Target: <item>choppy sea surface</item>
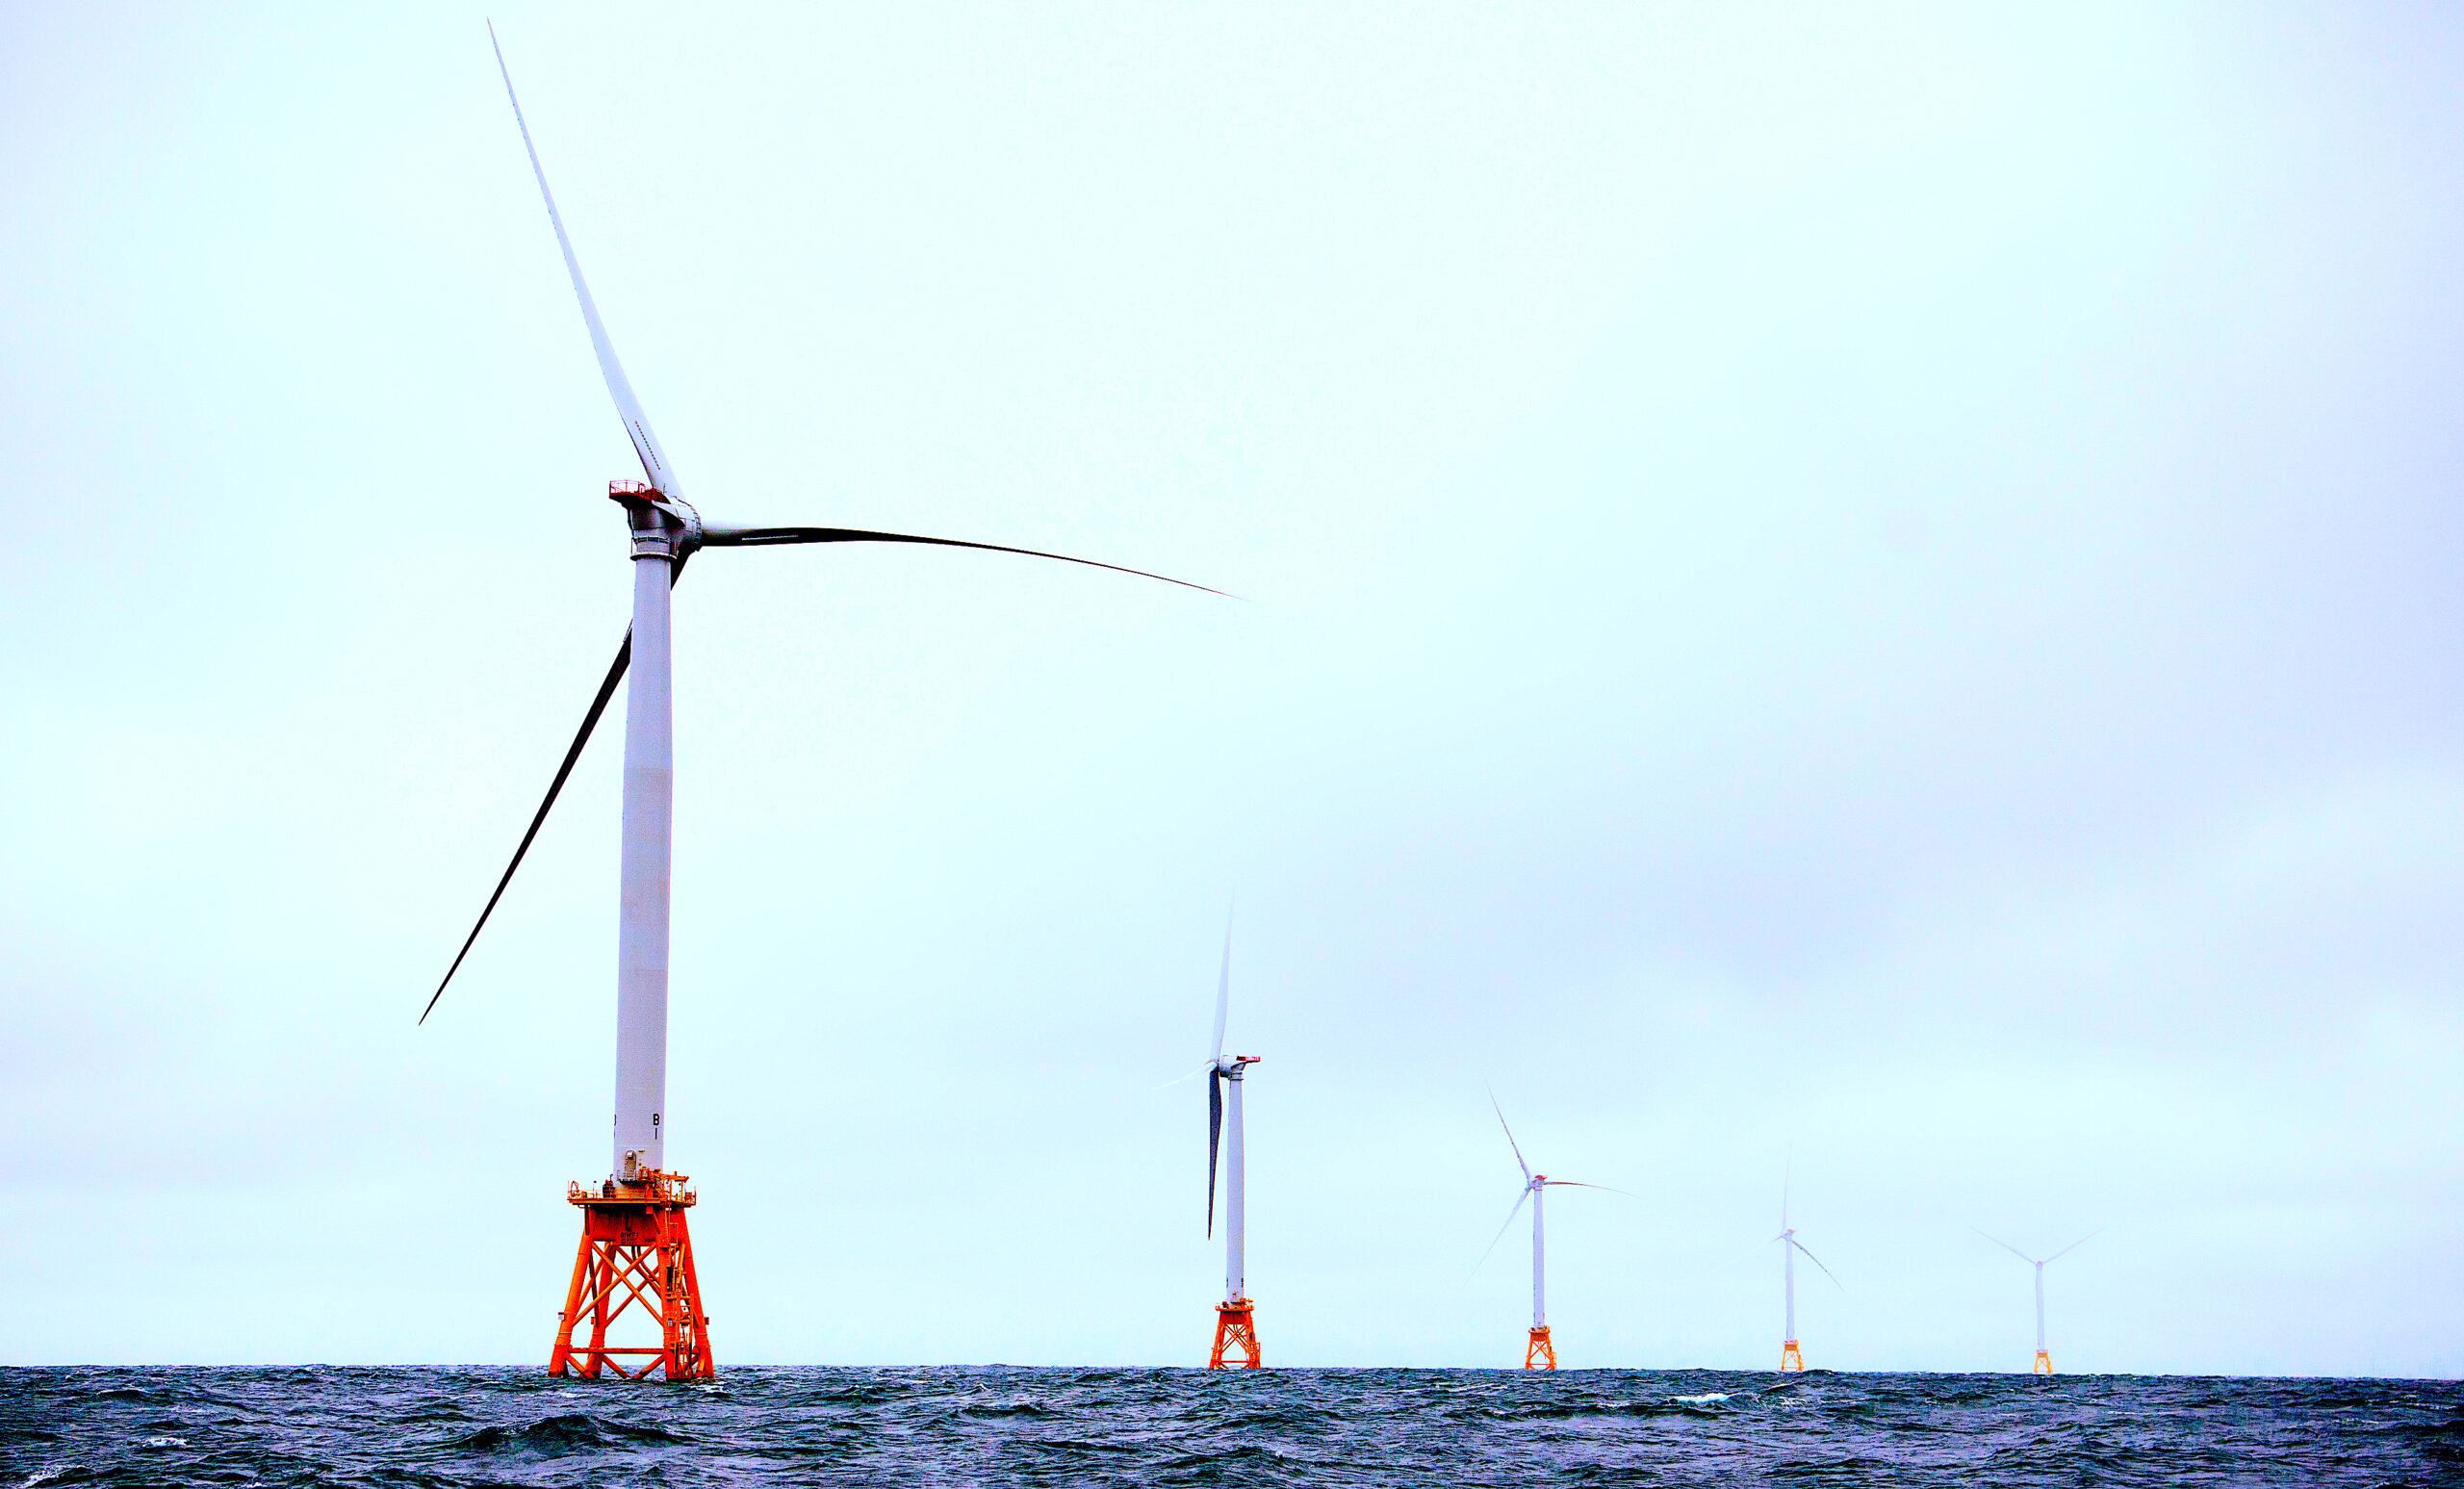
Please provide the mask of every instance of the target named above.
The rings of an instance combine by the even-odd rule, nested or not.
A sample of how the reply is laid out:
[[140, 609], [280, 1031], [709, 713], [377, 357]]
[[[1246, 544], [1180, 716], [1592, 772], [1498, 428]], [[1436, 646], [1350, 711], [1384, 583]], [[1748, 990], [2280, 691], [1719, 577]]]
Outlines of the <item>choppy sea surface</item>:
[[700, 1387], [552, 1382], [535, 1369], [0, 1369], [0, 1489], [42, 1485], [1509, 1485], [1606, 1483], [1849, 1485], [2464, 1484], [2464, 1386], [2456, 1382], [1813, 1373], [1792, 1379], [1720, 1372], [1289, 1370], [1253, 1373], [990, 1367], [897, 1370], [735, 1369]]

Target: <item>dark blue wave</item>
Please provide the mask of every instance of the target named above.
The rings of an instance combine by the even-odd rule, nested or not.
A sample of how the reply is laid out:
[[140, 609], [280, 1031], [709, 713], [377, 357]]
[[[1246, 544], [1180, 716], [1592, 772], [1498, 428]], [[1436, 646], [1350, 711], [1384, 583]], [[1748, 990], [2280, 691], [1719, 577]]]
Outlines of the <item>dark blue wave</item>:
[[1671, 1372], [1279, 1371], [1217, 1374], [1182, 1370], [730, 1370], [715, 1386], [551, 1382], [534, 1370], [0, 1370], [0, 1489], [82, 1485], [425, 1486], [814, 1483], [1014, 1486], [1707, 1484], [1792, 1485], [2356, 1485], [2464, 1483], [2464, 1388], [2452, 1382], [2097, 1376], [1946, 1375]]

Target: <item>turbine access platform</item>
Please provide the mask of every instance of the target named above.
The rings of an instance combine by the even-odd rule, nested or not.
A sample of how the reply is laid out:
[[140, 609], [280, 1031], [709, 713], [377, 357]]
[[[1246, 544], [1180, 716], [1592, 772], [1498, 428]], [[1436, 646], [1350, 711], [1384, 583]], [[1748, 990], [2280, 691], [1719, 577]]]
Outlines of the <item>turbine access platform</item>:
[[[569, 1186], [568, 1201], [583, 1210], [583, 1231], [564, 1309], [559, 1313], [550, 1375], [641, 1380], [662, 1368], [668, 1381], [710, 1379], [715, 1373], [694, 1264], [686, 1213], [698, 1199], [685, 1175], [642, 1168], [632, 1182], [608, 1180], [594, 1193], [576, 1183]], [[609, 1325], [637, 1303], [659, 1329], [657, 1346], [609, 1345]], [[576, 1325], [588, 1317], [587, 1343], [575, 1346]]]

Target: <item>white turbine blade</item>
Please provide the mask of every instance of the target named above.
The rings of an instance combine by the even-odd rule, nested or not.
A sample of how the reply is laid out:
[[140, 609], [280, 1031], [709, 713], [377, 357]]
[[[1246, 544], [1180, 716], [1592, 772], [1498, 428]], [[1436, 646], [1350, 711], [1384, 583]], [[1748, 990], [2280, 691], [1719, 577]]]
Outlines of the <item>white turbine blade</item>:
[[1475, 1275], [1513, 1223], [1525, 1202], [1529, 1198], [1531, 1191], [1527, 1186], [1519, 1195], [1515, 1204], [1490, 1244], [1475, 1266]]
[[613, 348], [586, 283], [545, 175], [491, 22], [489, 30], [512, 106], [582, 312], [603, 377], [650, 484], [668, 497], [680, 497], [680, 489]]
[[1231, 929], [1227, 920], [1219, 983], [1219, 993], [1214, 1024], [1211, 1063], [1218, 1067], [1221, 1065], [1228, 1018], [1228, 987]]
[[1819, 1261], [1802, 1243], [1795, 1241], [1792, 1236], [1788, 1242], [1801, 1253], [1807, 1256], [1809, 1260], [1813, 1262], [1828, 1277], [1844, 1292], [1844, 1287], [1827, 1266]]
[[2103, 1226], [2096, 1229], [2051, 1255], [2044, 1260], [2049, 1263], [2083, 1245], [2089, 1240], [2101, 1233]]
[[1528, 1183], [1534, 1176], [1524, 1158], [1497, 1101], [1492, 1088], [1489, 1091], [1492, 1098], [1493, 1109], [1497, 1114], [1514, 1153], [1520, 1168]]
[[1792, 1176], [1792, 1151], [1784, 1162], [1784, 1184], [1782, 1228], [1784, 1234], [1788, 1230], [1788, 1202], [1790, 1183]]
[[1587, 1183], [1580, 1181], [1548, 1180], [1544, 1183], [1550, 1186], [1581, 1187], [1618, 1194], [1642, 1200], [1645, 1196], [1612, 1187]]
[[1215, 1067], [1211, 1065], [1201, 1066], [1183, 1075], [1177, 1076], [1148, 1089], [1149, 1094], [1182, 1085], [1188, 1081], [1206, 1074]]
[[1979, 1228], [1971, 1227], [1977, 1234], [1998, 1245], [2032, 1265], [2037, 1265], [2036, 1259], [2004, 1242], [1984, 1232]]

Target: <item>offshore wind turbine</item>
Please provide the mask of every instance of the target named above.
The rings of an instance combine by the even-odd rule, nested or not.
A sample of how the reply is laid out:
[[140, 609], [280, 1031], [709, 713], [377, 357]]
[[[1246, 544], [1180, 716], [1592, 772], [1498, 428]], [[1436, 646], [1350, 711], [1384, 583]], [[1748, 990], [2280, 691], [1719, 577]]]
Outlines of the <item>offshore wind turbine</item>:
[[[670, 593], [690, 555], [703, 549], [838, 543], [904, 543], [1023, 554], [1163, 578], [1112, 564], [1000, 545], [834, 526], [744, 526], [706, 522], [687, 501], [611, 345], [552, 193], [499, 46], [500, 70], [608, 391], [647, 479], [609, 482], [608, 496], [623, 510], [630, 545], [632, 624], [497, 887], [420, 1017], [424, 1023], [469, 952], [532, 843], [620, 681], [632, 673], [627, 700], [617, 971], [615, 1091], [611, 1171], [598, 1186], [568, 1185], [568, 1201], [583, 1210], [582, 1236], [551, 1355], [550, 1373], [643, 1379], [658, 1369], [669, 1380], [709, 1378], [715, 1372], [685, 1216], [698, 1197], [664, 1157], [673, 782]], [[637, 1303], [660, 1332], [657, 1346], [610, 1346], [608, 1325]], [[590, 1330], [577, 1346], [574, 1331], [587, 1318]]]
[[2037, 1347], [2031, 1373], [2050, 1375], [2053, 1372], [2046, 1342], [2045, 1318], [2044, 1267], [2074, 1249], [2101, 1231], [2092, 1232], [2043, 1259], [2034, 1258], [1980, 1229], [1978, 1234], [2032, 1265], [2035, 1278], [2036, 1335]]
[[1788, 1181], [1784, 1177], [1782, 1229], [1774, 1241], [1783, 1244], [1784, 1318], [1785, 1329], [1783, 1352], [1779, 1369], [1784, 1373], [1802, 1372], [1805, 1368], [1794, 1320], [1794, 1277], [1793, 1261], [1795, 1254], [1802, 1252], [1837, 1285], [1837, 1278], [1796, 1237], [1796, 1232], [1788, 1221]]
[[1494, 1249], [1527, 1200], [1532, 1207], [1531, 1293], [1531, 1319], [1523, 1369], [1553, 1371], [1558, 1367], [1546, 1312], [1545, 1190], [1551, 1187], [1584, 1187], [1621, 1194], [1628, 1192], [1578, 1181], [1553, 1179], [1533, 1171], [1526, 1161], [1492, 1091], [1492, 1102], [1525, 1179], [1524, 1188], [1482, 1259]]
[[[1263, 1062], [1260, 1057], [1238, 1055], [1228, 1059], [1223, 1055], [1227, 1023], [1230, 931], [1227, 925], [1220, 968], [1208, 1075], [1209, 1143], [1208, 1235], [1213, 1236], [1219, 1156], [1222, 1157], [1222, 1187], [1225, 1202], [1225, 1281], [1208, 1370], [1227, 1369], [1227, 1353], [1233, 1356], [1229, 1368], [1259, 1369], [1263, 1361], [1253, 1320], [1254, 1303], [1245, 1294], [1245, 1152], [1243, 1092], [1246, 1066]], [[1228, 1116], [1229, 1143], [1223, 1143]]]

